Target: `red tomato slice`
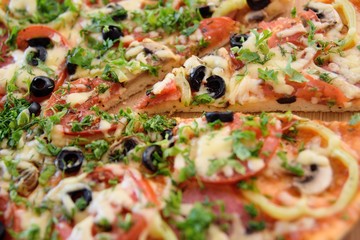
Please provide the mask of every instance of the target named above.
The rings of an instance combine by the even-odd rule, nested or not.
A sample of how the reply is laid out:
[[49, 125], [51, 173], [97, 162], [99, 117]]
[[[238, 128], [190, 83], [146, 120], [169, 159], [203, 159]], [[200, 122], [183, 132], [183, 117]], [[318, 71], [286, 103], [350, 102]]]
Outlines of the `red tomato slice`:
[[125, 231], [117, 226], [113, 227], [112, 235], [114, 236], [116, 240], [136, 240], [140, 238], [140, 237], [147, 225], [147, 223], [145, 219], [142, 215], [134, 213], [132, 213], [131, 216], [131, 220], [132, 224], [131, 228], [127, 231]]
[[[5, 26], [1, 23], [0, 24], [0, 30], [2, 31], [6, 31], [2, 34], [4, 35], [0, 35], [0, 68], [5, 66], [12, 62], [13, 60], [12, 56], [7, 54], [9, 49], [7, 45], [5, 43], [7, 39], [7, 30]], [[1, 95], [1, 90], [0, 93]]]
[[206, 47], [209, 48], [215, 48], [220, 47], [226, 44], [229, 40], [231, 35], [237, 32], [238, 29], [237, 22], [228, 17], [217, 17], [215, 18], [211, 18], [203, 19], [200, 23], [200, 29], [204, 37], [204, 40], [210, 44]]
[[73, 229], [68, 223], [64, 222], [60, 222], [55, 225], [55, 230], [57, 231], [59, 239], [61, 240], [65, 240], [69, 238]]
[[136, 108], [141, 109], [152, 106], [154, 106], [163, 102], [174, 101], [179, 100], [181, 97], [181, 93], [177, 88], [175, 80], [169, 82], [159, 94], [146, 96], [142, 98]]
[[331, 101], [335, 101], [337, 105], [343, 106], [348, 100], [346, 96], [336, 87], [326, 82], [316, 79], [309, 75], [305, 75], [305, 76], [309, 81], [305, 83], [302, 87], [297, 88], [296, 91], [295, 95], [300, 98], [310, 101], [313, 97], [315, 97], [319, 99], [320, 103], [330, 103]]
[[160, 203], [155, 192], [147, 179], [142, 177], [142, 175], [139, 179], [138, 177], [134, 175], [132, 171], [129, 171], [130, 175], [137, 185], [142, 191], [150, 202], [151, 202], [157, 206], [159, 206]]
[[[90, 110], [91, 107], [97, 105], [101, 109], [105, 109], [110, 98], [115, 100], [121, 88], [120, 84], [96, 78], [94, 79], [82, 78], [70, 83], [54, 93], [50, 98], [47, 106], [44, 112], [44, 116], [50, 116], [54, 114], [54, 106], [57, 104], [66, 104], [66, 97], [70, 94], [78, 93], [93, 92], [89, 98], [84, 102], [80, 104], [75, 104], [61, 120], [61, 124], [63, 127], [63, 134], [77, 136], [103, 136], [104, 134], [103, 130], [99, 129], [100, 125], [100, 117], [96, 116], [95, 112]], [[79, 122], [89, 115], [93, 115], [93, 120], [91, 126], [86, 126], [80, 131], [71, 131], [71, 123], [75, 121]], [[106, 90], [110, 92], [109, 97], [101, 99], [95, 88], [100, 85], [102, 84], [110, 89]], [[109, 132], [114, 131], [118, 124], [112, 124], [110, 128], [105, 131]]]
[[182, 187], [183, 192], [182, 193], [182, 203], [190, 203], [192, 204], [198, 202], [203, 202], [207, 201], [213, 203], [217, 201], [222, 201], [225, 207], [225, 212], [229, 214], [234, 214], [232, 213], [238, 214], [242, 216], [246, 216], [243, 205], [244, 205], [239, 193], [234, 186], [228, 185], [222, 185], [206, 184], [201, 188], [196, 181], [192, 181], [186, 183], [184, 187]]
[[259, 24], [259, 28], [271, 30], [272, 34], [270, 38], [268, 40], [268, 45], [271, 49], [279, 44], [282, 44], [288, 42], [292, 43], [298, 46], [301, 46], [302, 44], [300, 40], [301, 36], [302, 36], [306, 33], [297, 33], [291, 36], [283, 37], [281, 38], [277, 36], [277, 33], [285, 29], [291, 28], [294, 25], [301, 23], [301, 20], [298, 18], [278, 18], [278, 19], [271, 22], [262, 22]]
[[109, 181], [113, 179], [118, 179], [119, 177], [114, 174], [110, 169], [108, 169], [101, 167], [97, 167], [96, 169], [87, 175], [87, 178], [91, 179], [89, 180], [96, 183], [96, 187], [102, 185], [106, 188], [108, 188], [111, 186]]
[[28, 40], [35, 38], [47, 37], [51, 39], [55, 36], [58, 36], [60, 39], [60, 43], [64, 46], [68, 47], [69, 45], [68, 41], [57, 31], [47, 26], [43, 25], [32, 25], [20, 31], [19, 32], [17, 38], [17, 44], [18, 48], [23, 50], [27, 48], [28, 46]]

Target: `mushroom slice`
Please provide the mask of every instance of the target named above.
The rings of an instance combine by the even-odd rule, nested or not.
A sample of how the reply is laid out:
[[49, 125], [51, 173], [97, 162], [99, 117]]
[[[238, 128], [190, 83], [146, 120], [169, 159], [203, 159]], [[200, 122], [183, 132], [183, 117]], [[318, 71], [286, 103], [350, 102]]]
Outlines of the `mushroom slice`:
[[336, 26], [336, 29], [340, 31], [341, 30], [343, 26], [342, 21], [338, 13], [334, 8], [332, 5], [318, 2], [310, 2], [305, 6], [304, 10], [310, 10], [314, 11], [320, 20], [322, 24], [322, 26], [317, 26], [317, 28], [326, 28], [330, 27], [331, 28]]
[[299, 189], [301, 193], [309, 195], [314, 194], [319, 194], [326, 190], [330, 185], [332, 181], [333, 177], [333, 172], [329, 162], [329, 159], [325, 156], [321, 155], [314, 151], [310, 150], [303, 150], [299, 155], [296, 161], [303, 166], [304, 172], [304, 176], [295, 178], [293, 185]]
[[32, 164], [28, 162], [25, 161], [21, 162], [17, 165], [17, 171], [19, 172], [19, 176], [15, 179], [16, 183], [15, 185], [17, 188], [17, 192], [21, 195], [26, 197], [30, 195], [37, 186], [38, 184], [39, 170]]

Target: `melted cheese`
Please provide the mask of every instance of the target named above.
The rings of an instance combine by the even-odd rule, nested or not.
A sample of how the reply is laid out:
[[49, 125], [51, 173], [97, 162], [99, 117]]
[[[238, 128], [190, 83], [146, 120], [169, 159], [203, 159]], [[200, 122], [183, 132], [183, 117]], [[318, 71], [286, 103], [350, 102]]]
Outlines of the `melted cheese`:
[[94, 239], [92, 235], [92, 228], [94, 220], [95, 219], [91, 216], [89, 216], [79, 223], [75, 225], [71, 233], [71, 234], [67, 240], [76, 240], [83, 239], [90, 240]]
[[19, 18], [23, 17], [24, 16], [32, 16], [36, 13], [37, 9], [37, 5], [36, 0], [11, 0], [8, 6], [11, 13], [15, 16]]
[[201, 176], [207, 176], [207, 172], [210, 164], [211, 164], [211, 160], [218, 159], [226, 159], [232, 155], [232, 141], [230, 137], [230, 131], [231, 131], [229, 127], [225, 127], [220, 130], [211, 132], [200, 137], [198, 141], [197, 151], [196, 152], [195, 165], [197, 173]]
[[152, 92], [155, 94], [160, 94], [167, 85], [171, 83], [175, 79], [175, 75], [171, 73], [170, 73], [168, 74], [167, 74], [165, 78], [161, 81], [156, 83], [157, 84], [154, 84]]
[[70, 106], [74, 107], [74, 106], [83, 104], [84, 103], [91, 97], [94, 91], [89, 91], [91, 92], [72, 93], [67, 95], [66, 98], [65, 97], [67, 103], [70, 103]]

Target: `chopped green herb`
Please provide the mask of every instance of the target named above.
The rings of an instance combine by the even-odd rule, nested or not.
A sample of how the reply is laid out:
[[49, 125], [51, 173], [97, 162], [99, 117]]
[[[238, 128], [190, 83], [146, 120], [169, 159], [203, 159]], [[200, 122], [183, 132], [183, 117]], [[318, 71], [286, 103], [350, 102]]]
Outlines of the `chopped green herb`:
[[277, 155], [282, 161], [282, 162], [281, 166], [286, 170], [295, 175], [300, 177], [304, 175], [304, 171], [301, 164], [297, 163], [294, 165], [289, 164], [288, 161], [287, 157], [285, 152], [281, 151], [280, 150], [277, 154]]
[[258, 216], [258, 211], [253, 203], [245, 205], [244, 204], [244, 208], [246, 212], [250, 215], [250, 217], [254, 218]]
[[215, 214], [208, 208], [198, 203], [196, 203], [185, 220], [183, 222], [179, 222], [176, 224], [178, 229], [180, 230], [181, 235], [183, 239], [194, 240], [205, 240], [206, 238], [206, 231], [209, 227], [211, 223], [215, 220]]
[[278, 71], [272, 70], [274, 69], [269, 70], [268, 68], [264, 69], [258, 68], [258, 70], [259, 78], [264, 80], [267, 81], [272, 81], [276, 83], [278, 82]]
[[215, 100], [207, 93], [203, 93], [205, 94], [196, 95], [191, 103], [191, 105], [197, 106], [198, 105], [211, 103]]
[[49, 180], [55, 173], [57, 169], [56, 169], [55, 165], [47, 165], [42, 171], [40, 175], [38, 180], [40, 184], [40, 185], [44, 186], [47, 185], [47, 184]]
[[291, 59], [290, 59], [287, 64], [285, 69], [283, 70], [286, 75], [288, 76], [290, 81], [301, 83], [306, 82], [308, 81], [302, 74], [291, 67]]
[[96, 140], [89, 144], [85, 145], [85, 149], [92, 151], [90, 152], [92, 153], [85, 155], [88, 157], [86, 158], [100, 160], [103, 155], [107, 152], [109, 148], [109, 143], [104, 140]]
[[360, 121], [360, 113], [356, 113], [352, 115], [348, 123], [350, 123], [348, 124], [352, 126], [357, 125]]

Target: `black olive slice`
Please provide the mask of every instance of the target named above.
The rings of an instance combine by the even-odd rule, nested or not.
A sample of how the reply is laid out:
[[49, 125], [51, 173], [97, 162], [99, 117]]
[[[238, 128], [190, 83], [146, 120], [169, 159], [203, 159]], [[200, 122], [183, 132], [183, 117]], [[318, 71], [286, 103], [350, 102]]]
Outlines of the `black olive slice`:
[[38, 97], [43, 97], [47, 96], [51, 94], [55, 87], [55, 81], [45, 76], [38, 76], [34, 78], [33, 79], [30, 85], [30, 92], [33, 96]]
[[170, 129], [165, 129], [161, 134], [161, 135], [163, 138], [164, 139], [171, 140], [173, 137], [173, 131]]
[[225, 93], [226, 88], [225, 83], [225, 81], [221, 77], [217, 75], [213, 75], [206, 79], [206, 83], [205, 85], [210, 96], [215, 99], [222, 97]]
[[123, 154], [126, 155], [133, 149], [138, 145], [138, 142], [135, 140], [131, 138], [126, 138], [123, 142]]
[[145, 54], [148, 55], [149, 54], [153, 54], [153, 51], [145, 47], [144, 46], [144, 50], [143, 48]]
[[113, 9], [114, 10], [110, 13], [110, 17], [115, 21], [118, 22], [124, 20], [128, 17], [127, 11], [120, 5], [116, 3], [111, 3], [107, 5], [107, 8]]
[[296, 96], [291, 96], [289, 97], [283, 97], [276, 100], [279, 104], [290, 104], [296, 102]]
[[32, 47], [37, 47], [42, 46], [40, 47], [48, 48], [51, 44], [51, 39], [46, 37], [42, 37], [38, 38], [34, 38], [27, 40], [28, 45]]
[[247, 40], [249, 36], [246, 34], [235, 34], [230, 37], [230, 46], [233, 47], [237, 47], [242, 48], [243, 43]]
[[84, 156], [81, 150], [76, 148], [70, 147], [72, 148], [63, 148], [59, 154], [57, 156], [56, 161], [58, 169], [66, 173], [66, 174], [77, 173], [80, 169], [82, 165], [84, 158]]
[[30, 115], [35, 114], [33, 115], [38, 116], [40, 114], [41, 110], [41, 106], [40, 104], [36, 102], [32, 102], [28, 108]]
[[74, 203], [76, 203], [77, 200], [83, 198], [81, 199], [85, 200], [85, 204], [80, 204], [78, 205], [78, 209], [81, 211], [85, 210], [90, 203], [91, 203], [92, 199], [92, 194], [91, 190], [85, 188], [83, 189], [77, 190], [70, 192], [67, 193], [71, 198]]
[[251, 9], [255, 11], [257, 11], [263, 9], [269, 5], [270, 4], [270, 0], [247, 0], [247, 3], [250, 8]]
[[68, 74], [71, 75], [75, 74], [76, 72], [77, 66], [79, 65], [75, 64], [72, 63], [68, 62], [67, 62], [66, 65], [66, 69]]
[[148, 169], [153, 172], [155, 172], [159, 169], [158, 168], [154, 163], [154, 160], [156, 160], [156, 155], [159, 155], [157, 156], [162, 157], [162, 153], [163, 154], [160, 146], [158, 145], [154, 145], [147, 147], [143, 153], [142, 158], [142, 162], [144, 166]]
[[211, 6], [201, 6], [203, 7], [199, 7], [198, 10], [200, 14], [202, 17], [203, 18], [210, 18], [212, 16], [213, 12], [210, 7]]
[[0, 221], [0, 240], [6, 239], [5, 238], [6, 232], [4, 223]]
[[32, 66], [38, 66], [39, 62], [39, 60], [43, 62], [45, 62], [45, 61], [47, 57], [47, 51], [44, 47], [38, 46], [37, 47], [33, 47], [37, 50], [35, 51], [30, 51], [28, 54], [26, 59], [28, 64]]
[[206, 68], [205, 66], [201, 65], [198, 66], [194, 68], [190, 71], [189, 79], [189, 83], [192, 90], [197, 92], [198, 91], [199, 91], [201, 84], [205, 76]]
[[106, 28], [103, 28], [102, 31], [102, 36], [104, 40], [108, 40], [109, 39], [114, 41], [115, 40], [119, 39], [123, 34], [120, 28], [119, 28], [115, 26], [108, 26], [107, 30]]
[[214, 122], [218, 120], [220, 120], [222, 122], [232, 122], [234, 120], [234, 116], [233, 112], [207, 112], [206, 114], [205, 112], [205, 117], [208, 123]]

